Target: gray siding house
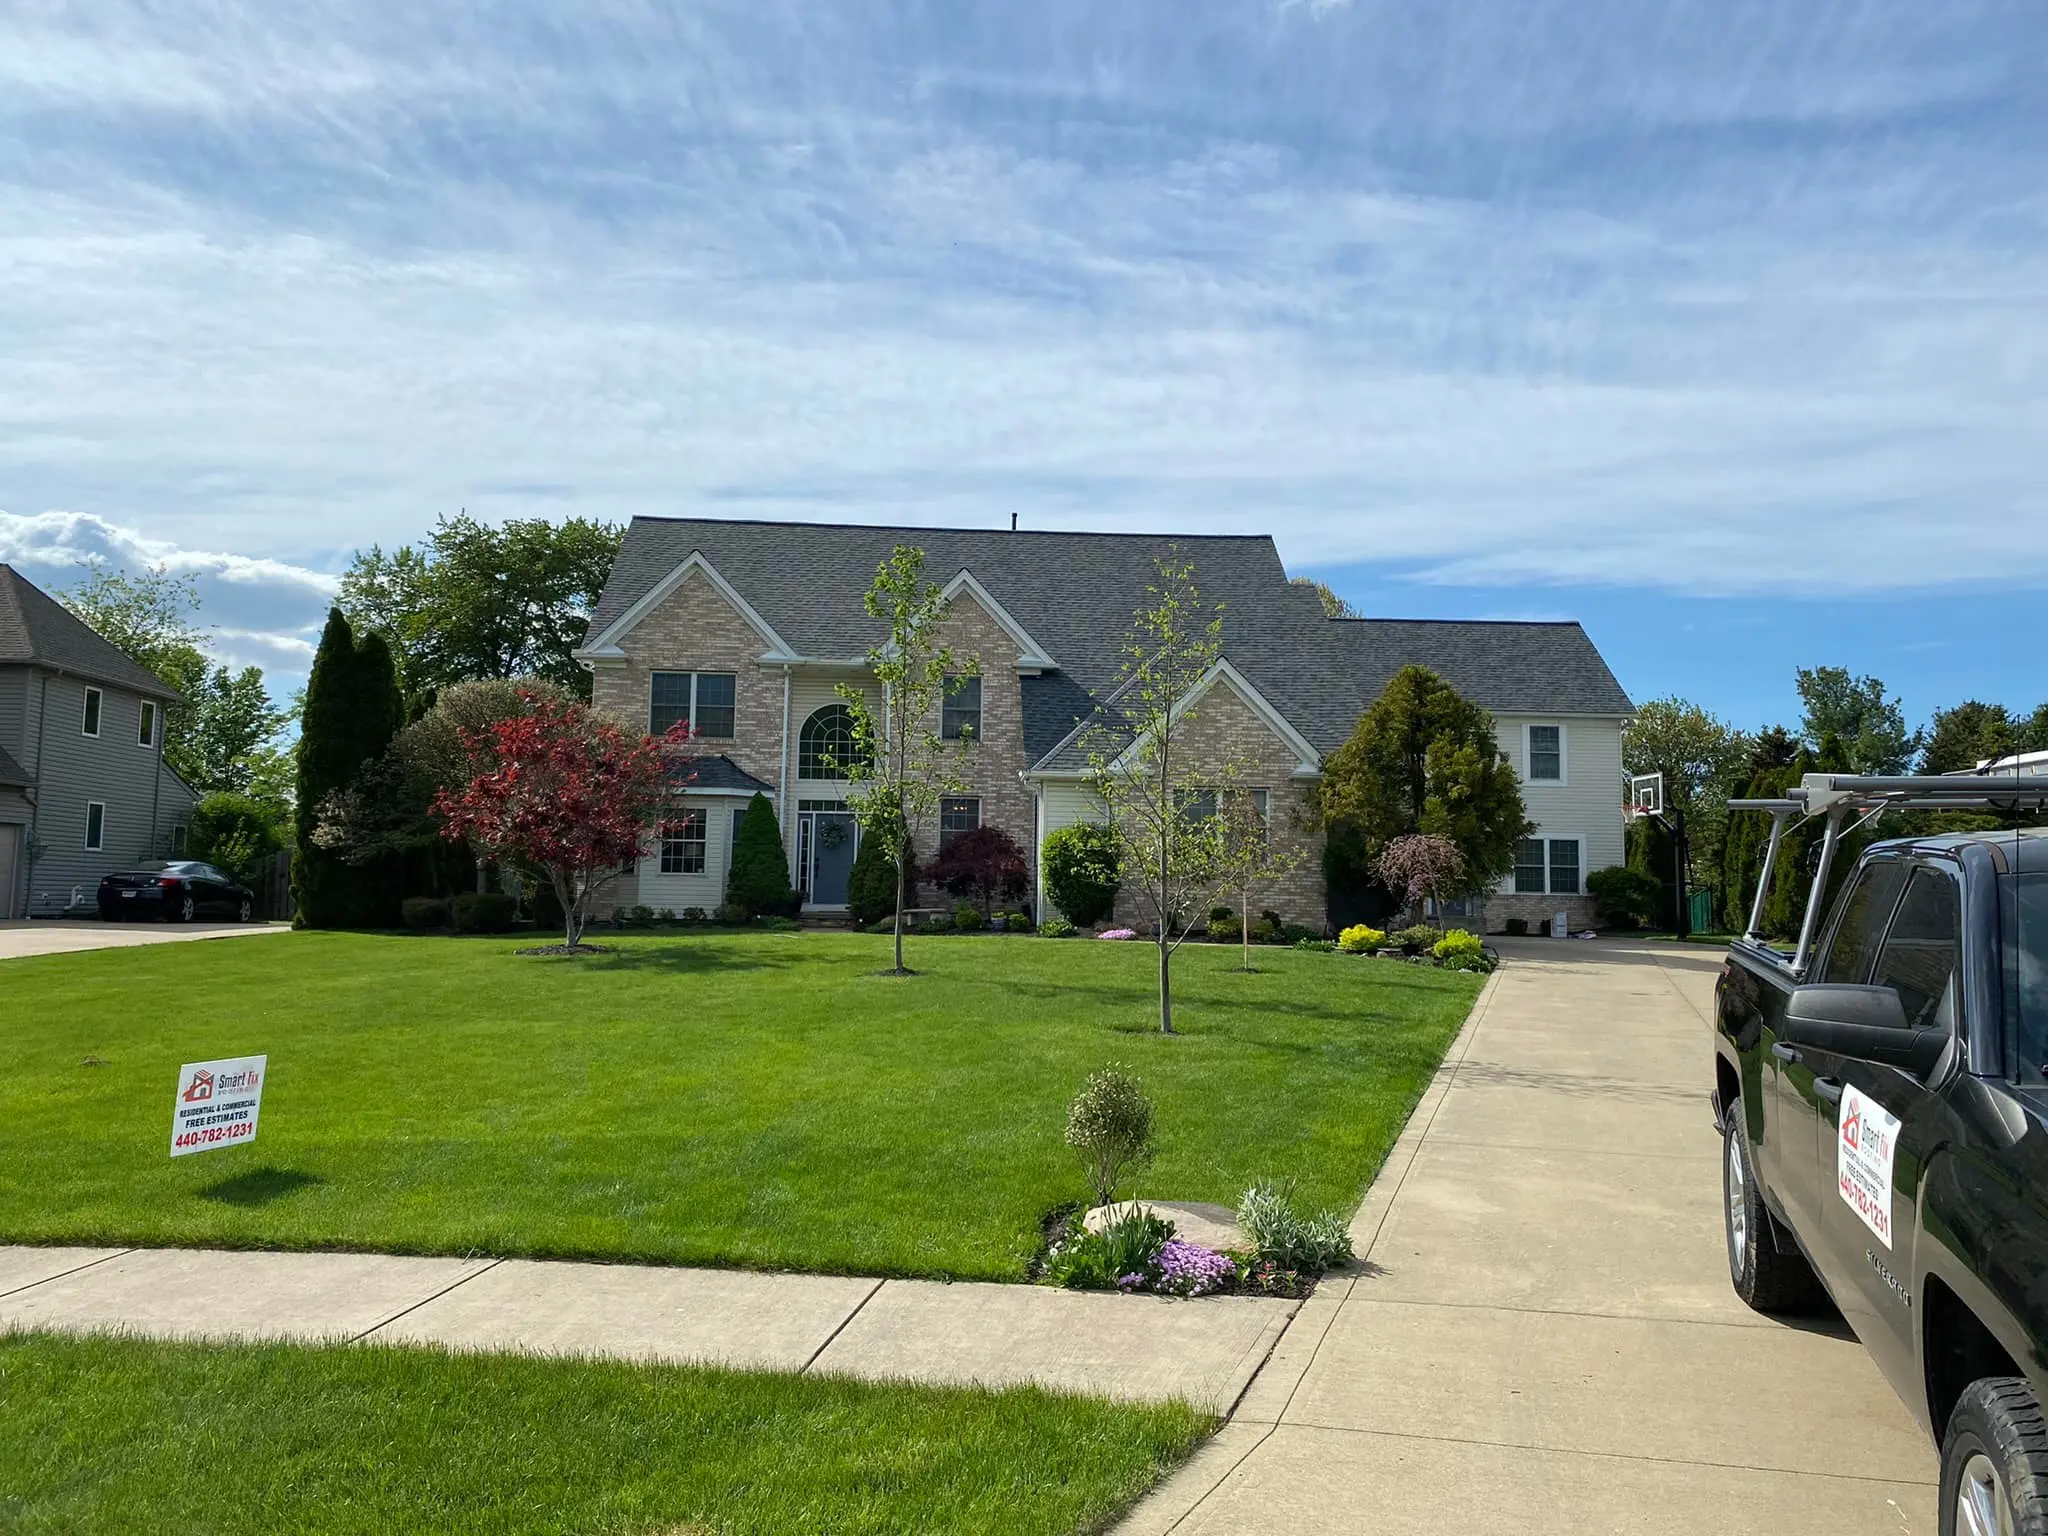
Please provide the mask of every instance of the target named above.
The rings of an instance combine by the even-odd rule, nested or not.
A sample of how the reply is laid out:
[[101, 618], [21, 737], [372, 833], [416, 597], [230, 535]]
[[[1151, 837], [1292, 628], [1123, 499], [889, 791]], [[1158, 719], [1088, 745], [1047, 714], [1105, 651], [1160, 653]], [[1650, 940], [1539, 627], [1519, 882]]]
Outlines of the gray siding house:
[[9, 566], [0, 563], [0, 920], [92, 907], [101, 876], [181, 849], [196, 794], [163, 760], [166, 709], [181, 701], [178, 694]]

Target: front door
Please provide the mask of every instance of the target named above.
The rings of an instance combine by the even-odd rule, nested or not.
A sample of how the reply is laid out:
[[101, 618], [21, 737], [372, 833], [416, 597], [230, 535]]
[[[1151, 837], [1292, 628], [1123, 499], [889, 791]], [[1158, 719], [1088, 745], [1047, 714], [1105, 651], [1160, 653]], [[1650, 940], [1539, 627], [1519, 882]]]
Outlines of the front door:
[[845, 812], [819, 812], [812, 815], [811, 849], [812, 863], [809, 897], [811, 905], [822, 907], [844, 907], [848, 901], [850, 875], [856, 852], [857, 824], [853, 815]]
[[[1914, 1382], [1918, 1371], [1913, 1312], [1917, 1273], [1913, 1242], [1921, 1177], [1930, 1149], [1958, 1139], [1946, 1099], [1903, 1069], [1815, 1052], [1810, 1055], [1821, 1072], [1823, 1172], [1830, 1177], [1823, 1198], [1821, 1265], [1835, 1300], [1880, 1367], [1895, 1384]], [[1961, 902], [1958, 880], [1943, 866], [1914, 867], [1867, 980], [1898, 992], [1910, 1028], [1956, 1027]], [[1935, 1067], [1937, 1081], [1950, 1064]]]

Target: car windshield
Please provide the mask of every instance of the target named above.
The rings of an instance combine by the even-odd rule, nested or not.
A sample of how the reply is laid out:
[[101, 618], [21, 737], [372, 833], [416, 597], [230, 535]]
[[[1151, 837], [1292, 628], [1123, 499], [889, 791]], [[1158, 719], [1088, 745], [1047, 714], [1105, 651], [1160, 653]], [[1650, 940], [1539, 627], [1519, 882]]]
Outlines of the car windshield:
[[2028, 873], [2012, 877], [2013, 899], [2006, 938], [2006, 987], [2016, 1015], [2024, 1076], [2035, 1083], [2048, 1079], [2048, 873]]

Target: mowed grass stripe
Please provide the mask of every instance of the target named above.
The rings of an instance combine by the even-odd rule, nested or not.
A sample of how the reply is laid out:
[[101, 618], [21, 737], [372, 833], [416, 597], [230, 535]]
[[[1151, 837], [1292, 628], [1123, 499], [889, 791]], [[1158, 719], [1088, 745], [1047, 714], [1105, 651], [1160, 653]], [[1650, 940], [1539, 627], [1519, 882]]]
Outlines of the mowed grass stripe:
[[1186, 1455], [1213, 1424], [1185, 1405], [1126, 1405], [1020, 1389], [999, 1392], [861, 1384], [842, 1380], [385, 1347], [172, 1344], [119, 1338], [0, 1334], [0, 1526], [11, 1532], [106, 1531], [132, 1536], [193, 1531], [599, 1533], [709, 1531], [725, 1533], [1056, 1533], [1098, 1529]]
[[[881, 976], [889, 941], [864, 935], [697, 933], [620, 938], [618, 954], [592, 959], [515, 958], [515, 941], [326, 934], [45, 957], [0, 965], [11, 1071], [0, 1079], [0, 1240], [301, 1247], [622, 1259], [866, 1274], [1019, 1279], [1046, 1209], [1085, 1190], [1062, 1136], [1065, 1105], [1089, 1071], [1116, 1060], [1140, 1074], [1156, 1103], [1160, 1152], [1142, 1187], [1160, 1197], [1231, 1202], [1252, 1178], [1292, 1177], [1304, 1202], [1347, 1205], [1360, 1197], [1478, 991], [1477, 978], [1341, 956], [1264, 949], [1244, 976], [1236, 948], [1184, 947], [1176, 961], [1176, 1038], [1156, 1034], [1150, 947], [1076, 940], [942, 938], [912, 944], [913, 979]], [[260, 1133], [254, 1145], [173, 1160], [167, 1156], [170, 1103], [181, 1062], [247, 1053], [270, 1056]]]

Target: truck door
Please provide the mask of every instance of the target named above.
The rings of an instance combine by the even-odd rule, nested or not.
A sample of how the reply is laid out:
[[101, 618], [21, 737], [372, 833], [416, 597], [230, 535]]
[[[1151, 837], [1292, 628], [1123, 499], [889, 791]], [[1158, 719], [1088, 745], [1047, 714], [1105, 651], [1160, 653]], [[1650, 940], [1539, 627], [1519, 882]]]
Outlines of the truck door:
[[[1796, 1053], [1773, 1042], [1770, 1060], [1774, 1069], [1771, 1093], [1767, 1096], [1764, 1183], [1777, 1196], [1794, 1231], [1817, 1265], [1821, 1263], [1823, 1197], [1833, 1199], [1834, 1167], [1832, 1141], [1823, 1137], [1833, 1126], [1833, 1104], [1825, 1102], [1815, 1085], [1817, 1076], [1834, 1071], [1836, 1060], [1801, 1046]], [[1897, 859], [1877, 857], [1864, 865], [1842, 898], [1820, 960], [1809, 979], [1817, 982], [1865, 984], [1905, 876]]]
[[[1945, 1099], [1904, 1069], [1809, 1051], [1822, 1104], [1822, 1163], [1830, 1185], [1823, 1201], [1821, 1266], [1830, 1291], [1879, 1366], [1908, 1399], [1920, 1381], [1914, 1315], [1916, 1206], [1929, 1153], [1953, 1139], [1953, 1114]], [[1909, 1027], [1957, 1026], [1962, 903], [1959, 881], [1943, 863], [1912, 865], [1899, 905], [1872, 966], [1868, 982], [1893, 989], [1900, 997]], [[1937, 1079], [1952, 1067], [1947, 1057], [1933, 1072]]]

